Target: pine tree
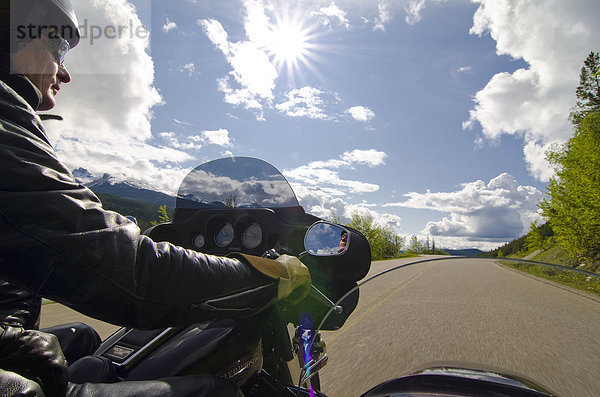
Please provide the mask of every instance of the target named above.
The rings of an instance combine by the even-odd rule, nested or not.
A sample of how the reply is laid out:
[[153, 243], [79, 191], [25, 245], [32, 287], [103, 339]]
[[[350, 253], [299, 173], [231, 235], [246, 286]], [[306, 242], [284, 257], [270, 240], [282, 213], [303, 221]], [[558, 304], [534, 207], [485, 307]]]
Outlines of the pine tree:
[[580, 83], [576, 90], [577, 104], [570, 114], [570, 120], [575, 125], [580, 125], [584, 117], [591, 111], [595, 109], [600, 109], [600, 57], [599, 53], [591, 51], [585, 61], [580, 74]]

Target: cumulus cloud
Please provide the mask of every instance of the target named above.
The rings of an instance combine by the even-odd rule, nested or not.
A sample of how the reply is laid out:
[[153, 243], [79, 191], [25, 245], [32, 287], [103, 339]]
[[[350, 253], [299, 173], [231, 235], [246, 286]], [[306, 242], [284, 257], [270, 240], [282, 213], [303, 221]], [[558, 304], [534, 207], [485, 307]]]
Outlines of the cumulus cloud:
[[373, 150], [356, 150], [344, 153], [337, 159], [333, 159], [326, 161], [315, 161], [303, 166], [294, 169], [286, 170], [282, 173], [288, 178], [299, 181], [310, 186], [319, 186], [330, 194], [337, 196], [343, 195], [347, 192], [354, 193], [361, 193], [374, 192], [379, 189], [379, 185], [353, 180], [343, 179], [340, 175], [341, 169], [351, 169], [355, 164], [373, 167], [384, 164], [385, 153], [371, 149]]
[[290, 90], [286, 95], [287, 101], [280, 103], [275, 106], [277, 110], [284, 113], [289, 116], [294, 117], [305, 117], [313, 119], [331, 119], [331, 116], [325, 112], [325, 102], [322, 97], [326, 93], [314, 87], [306, 86], [299, 89]]
[[159, 134], [159, 135], [166, 143], [168, 147], [181, 150], [199, 150], [203, 147], [200, 142], [202, 141], [201, 137], [197, 136], [193, 136], [183, 139], [179, 137], [173, 132], [164, 132]]
[[177, 27], [177, 25], [175, 22], [171, 21], [167, 18], [165, 23], [162, 28], [165, 33], [167, 33]]
[[[221, 23], [213, 19], [205, 19], [198, 22], [212, 43], [222, 52], [233, 69], [229, 74], [219, 80], [219, 88], [225, 95], [226, 102], [235, 105], [242, 105], [249, 109], [262, 109], [262, 102], [273, 100], [273, 91], [278, 74], [276, 69], [270, 61], [265, 49], [258, 42], [250, 41], [229, 42], [228, 35]], [[250, 27], [256, 26], [252, 18], [258, 18], [253, 11], [247, 17], [246, 26], [248, 35], [257, 35]]]
[[209, 143], [212, 144], [226, 147], [231, 146], [231, 141], [229, 135], [229, 131], [226, 129], [218, 129], [220, 130], [208, 131], [204, 131], [202, 134], [204, 140]]
[[374, 118], [375, 117], [375, 113], [370, 109], [366, 107], [362, 106], [356, 106], [349, 108], [347, 111], [355, 120], [365, 122], [370, 120]]
[[329, 6], [320, 8], [319, 11], [315, 11], [311, 14], [314, 16], [318, 16], [322, 17], [322, 25], [328, 28], [332, 29], [334, 25], [340, 25], [346, 28], [350, 28], [350, 24], [346, 16], [346, 12], [341, 9], [333, 2]]
[[350, 164], [357, 163], [357, 164], [366, 165], [370, 168], [385, 164], [384, 160], [387, 156], [385, 152], [378, 151], [374, 149], [366, 150], [355, 149], [355, 150], [345, 153], [341, 155], [342, 160], [343, 160]]
[[578, 83], [579, 71], [588, 53], [596, 48], [600, 31], [597, 17], [600, 13], [600, 3], [594, 0], [582, 0], [567, 3], [557, 0], [538, 2], [516, 0], [499, 2], [492, 0], [474, 0], [479, 6], [474, 16], [471, 33], [477, 35], [490, 34], [497, 44], [497, 53], [524, 60], [529, 66], [511, 73], [505, 72], [496, 74], [474, 97], [475, 107], [471, 110], [469, 119], [463, 124], [464, 128], [471, 128], [477, 124], [481, 125], [483, 135], [490, 140], [497, 139], [504, 134], [521, 134], [524, 138], [524, 155], [531, 173], [539, 179], [545, 181], [552, 175], [543, 159], [543, 150], [554, 142], [564, 142], [571, 136], [572, 130], [568, 121], [569, 110], [575, 103], [574, 91]]
[[348, 223], [354, 214], [359, 214], [363, 216], [371, 216], [377, 224], [391, 228], [397, 232], [401, 231], [401, 217], [397, 215], [389, 213], [377, 211], [367, 204], [352, 204], [347, 202], [333, 191], [319, 186], [308, 186], [304, 184], [291, 183], [301, 206], [309, 213], [325, 219], [340, 218], [341, 223]]
[[[95, 174], [127, 175], [145, 183], [152, 183], [157, 189], [173, 191], [185, 172], [180, 163], [191, 159], [190, 155], [175, 148], [154, 145], [150, 143], [153, 139], [151, 128], [152, 108], [161, 104], [162, 99], [154, 86], [154, 65], [147, 51], [149, 43], [147, 34], [134, 35], [127, 29], [123, 29], [122, 34], [111, 37], [99, 37], [92, 42], [89, 34], [67, 55], [66, 64], [72, 76], [72, 81], [63, 87], [57, 97], [57, 105], [51, 112], [63, 116], [63, 122], [50, 121], [46, 123], [48, 134], [61, 160], [71, 169], [83, 167]], [[91, 26], [142, 26], [137, 12], [126, 0], [89, 1], [73, 0], [80, 21], [86, 21], [89, 30]], [[132, 168], [136, 170], [135, 175], [131, 175]]]
[[429, 235], [465, 239], [472, 241], [489, 241], [495, 243], [509, 241], [522, 235], [528, 228], [532, 221], [539, 218], [537, 205], [543, 194], [536, 187], [519, 185], [512, 175], [504, 173], [486, 183], [480, 180], [463, 184], [460, 190], [449, 192], [432, 192], [420, 193], [412, 192], [405, 195], [407, 201], [386, 205], [408, 208], [433, 210], [448, 213], [450, 217], [445, 217], [440, 221], [427, 223], [424, 232]]

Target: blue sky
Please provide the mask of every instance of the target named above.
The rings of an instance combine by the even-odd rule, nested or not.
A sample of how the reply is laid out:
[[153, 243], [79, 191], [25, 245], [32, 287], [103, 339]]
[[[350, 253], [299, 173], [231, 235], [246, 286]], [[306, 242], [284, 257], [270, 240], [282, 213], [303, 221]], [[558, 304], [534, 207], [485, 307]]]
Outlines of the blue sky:
[[[186, 172], [202, 162], [234, 154], [265, 159], [286, 175], [307, 211], [323, 217], [339, 216], [346, 221], [355, 211], [368, 216], [406, 236], [433, 237], [439, 247], [490, 249], [523, 234], [537, 216], [537, 206], [551, 173], [544, 160], [544, 149], [555, 142], [564, 142], [573, 133], [567, 119], [582, 62], [590, 51], [598, 51], [600, 5], [596, 0], [558, 1], [326, 0], [241, 0], [237, 1], [169, 0], [103, 1], [73, 0], [81, 23], [87, 21], [87, 35], [65, 60], [74, 80], [60, 91], [56, 112], [63, 115], [65, 122], [49, 122], [48, 131], [62, 160], [71, 168], [84, 167], [97, 176], [106, 172], [173, 193]], [[91, 42], [93, 27], [132, 26], [143, 26], [148, 34], [103, 35]]]

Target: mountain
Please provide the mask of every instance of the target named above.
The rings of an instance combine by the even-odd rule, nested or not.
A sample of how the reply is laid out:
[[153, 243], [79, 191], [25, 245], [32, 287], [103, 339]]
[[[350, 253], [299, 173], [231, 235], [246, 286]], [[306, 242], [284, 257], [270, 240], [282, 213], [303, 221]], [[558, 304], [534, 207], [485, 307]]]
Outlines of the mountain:
[[76, 169], [72, 171], [72, 173], [76, 180], [80, 183], [85, 184], [83, 185], [90, 183], [95, 180], [95, 179], [88, 170], [85, 169], [81, 167]]
[[448, 253], [453, 256], [459, 256], [474, 257], [479, 255], [483, 253], [484, 252], [478, 249], [460, 249], [456, 250], [448, 249], [443, 249]]
[[150, 189], [132, 181], [120, 180], [108, 174], [104, 174], [101, 178], [94, 178], [88, 171], [83, 168], [79, 168], [73, 171], [73, 174], [78, 181], [86, 186], [96, 194], [107, 194], [114, 196], [146, 202], [158, 205], [166, 205], [171, 208], [175, 208], [175, 197], [167, 194]]

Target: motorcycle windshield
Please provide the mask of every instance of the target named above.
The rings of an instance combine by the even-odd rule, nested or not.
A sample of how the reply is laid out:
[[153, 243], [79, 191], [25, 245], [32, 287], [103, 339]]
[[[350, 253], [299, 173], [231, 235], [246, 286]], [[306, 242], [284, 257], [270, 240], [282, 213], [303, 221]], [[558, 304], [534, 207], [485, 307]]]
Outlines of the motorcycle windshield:
[[[423, 257], [374, 262], [368, 275], [359, 285], [359, 304], [340, 329], [333, 331], [321, 331], [321, 338], [327, 345], [328, 364], [320, 371], [321, 391], [329, 396], [358, 396], [383, 382], [429, 368], [438, 368], [429, 373], [457, 374], [475, 379], [498, 379], [492, 372], [517, 376], [502, 382], [533, 388], [537, 385], [560, 396], [597, 396], [600, 388], [600, 280], [597, 275], [545, 266], [480, 258]], [[351, 305], [357, 295], [351, 293], [336, 303], [341, 306]], [[336, 311], [330, 311], [329, 321], [336, 319]], [[583, 289], [562, 283], [571, 281]]]
[[208, 162], [201, 165], [189, 172], [182, 182], [177, 193], [176, 208], [268, 208], [291, 207], [299, 206], [297, 199], [292, 188], [280, 172], [270, 164], [258, 159], [245, 157], [231, 157]]

